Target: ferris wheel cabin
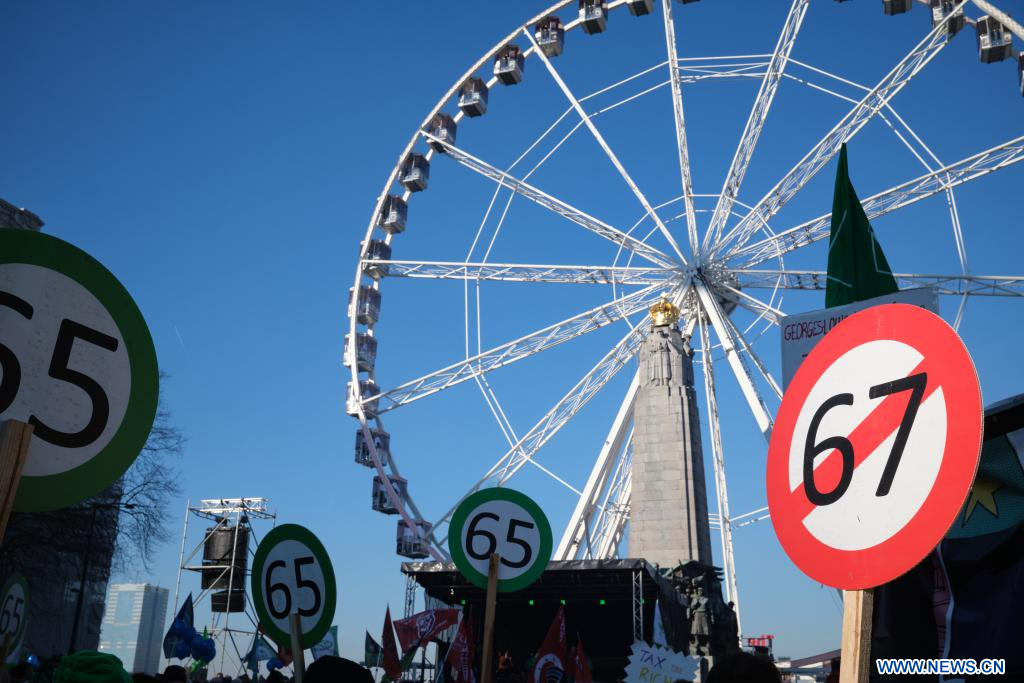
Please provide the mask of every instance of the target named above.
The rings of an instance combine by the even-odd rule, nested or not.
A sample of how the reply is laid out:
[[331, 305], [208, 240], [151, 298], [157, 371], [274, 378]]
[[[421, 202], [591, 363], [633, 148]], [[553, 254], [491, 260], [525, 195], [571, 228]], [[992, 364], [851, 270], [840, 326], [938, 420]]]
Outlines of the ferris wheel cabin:
[[486, 113], [488, 100], [488, 90], [487, 86], [481, 78], [470, 78], [465, 81], [460, 89], [458, 104], [461, 111], [466, 115], [472, 117], [477, 117]]
[[[371, 428], [371, 437], [382, 466], [387, 467], [390, 462], [390, 436], [388, 432], [381, 430]], [[369, 444], [367, 443], [362, 429], [357, 429], [355, 443], [355, 463], [371, 468], [375, 467], [370, 451]]]
[[913, 0], [883, 0], [883, 10], [886, 15], [896, 15], [904, 13], [910, 10]]
[[542, 52], [549, 57], [553, 57], [562, 54], [564, 46], [564, 34], [565, 32], [560, 20], [557, 16], [548, 16], [536, 24], [535, 29], [535, 39]]
[[[380, 393], [378, 385], [371, 379], [359, 380], [359, 395], [363, 401], [363, 409], [367, 418], [371, 418], [376, 416], [378, 403], [377, 399], [367, 400]], [[352, 383], [350, 380], [347, 387], [347, 398], [346, 413], [354, 417], [358, 416], [358, 402], [353, 391]]]
[[958, 10], [954, 13], [954, 9], [957, 3], [953, 0], [929, 0], [932, 17], [932, 24], [933, 28], [945, 20], [948, 16], [953, 15], [946, 24], [947, 35], [952, 36], [962, 30], [965, 25], [965, 17], [962, 9]]
[[[360, 286], [355, 307], [355, 311], [358, 323], [366, 325], [378, 322], [381, 303], [381, 295], [379, 291], [367, 286]], [[349, 303], [351, 306], [353, 299], [353, 288], [349, 288]]]
[[627, 3], [628, 9], [633, 16], [639, 16], [651, 14], [653, 10], [653, 0], [629, 0]]
[[408, 211], [407, 203], [400, 197], [396, 195], [388, 195], [382, 205], [381, 212], [378, 218], [377, 225], [385, 232], [389, 234], [397, 234], [403, 232], [406, 226]]
[[607, 26], [607, 8], [604, 0], [579, 0], [579, 18], [584, 31], [588, 34], [594, 34], [603, 32]]
[[513, 44], [507, 44], [499, 51], [495, 57], [493, 70], [494, 74], [503, 85], [515, 85], [522, 81], [525, 59], [519, 47]]
[[369, 277], [378, 280], [388, 274], [388, 268], [386, 264], [371, 263], [375, 260], [388, 260], [391, 258], [392, 250], [391, 246], [382, 240], [370, 240], [367, 250], [367, 258], [363, 265], [363, 273]]
[[428, 128], [428, 133], [438, 140], [428, 140], [428, 145], [435, 151], [439, 153], [445, 153], [445, 144], [454, 145], [456, 138], [457, 126], [452, 116], [444, 113], [439, 113], [432, 118]]
[[413, 153], [406, 158], [405, 162], [401, 165], [399, 173], [399, 181], [409, 192], [418, 192], [427, 189], [429, 177], [429, 162], [424, 155]]
[[[376, 338], [364, 333], [357, 333], [355, 355], [357, 367], [360, 371], [372, 372], [374, 369], [377, 350], [377, 342]], [[351, 335], [346, 334], [345, 337], [345, 353], [343, 363], [345, 367], [351, 367], [350, 356], [352, 351], [351, 344]]]
[[992, 63], [1004, 60], [1012, 55], [1012, 34], [1005, 27], [990, 16], [982, 16], [977, 20], [976, 27], [979, 57], [983, 63]]
[[424, 559], [430, 556], [424, 538], [431, 530], [430, 523], [420, 520], [413, 520], [417, 530], [410, 529], [403, 519], [399, 519], [397, 524], [396, 543], [396, 554], [412, 559]]
[[[372, 489], [372, 510], [390, 515], [399, 514], [400, 510], [393, 504], [390, 498], [387, 494], [383, 481], [380, 475], [376, 475], [373, 480]], [[390, 474], [386, 476], [392, 487], [401, 499], [405, 499], [407, 495], [407, 481], [403, 478]]]

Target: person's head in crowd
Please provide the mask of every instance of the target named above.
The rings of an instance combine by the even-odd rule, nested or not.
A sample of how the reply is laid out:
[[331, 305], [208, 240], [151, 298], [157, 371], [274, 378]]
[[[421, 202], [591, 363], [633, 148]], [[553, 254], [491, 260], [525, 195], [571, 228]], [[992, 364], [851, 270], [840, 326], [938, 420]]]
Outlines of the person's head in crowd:
[[773, 663], [767, 659], [744, 652], [739, 652], [723, 656], [718, 659], [708, 674], [706, 683], [781, 683], [781, 675]]
[[355, 662], [347, 659], [333, 656], [325, 656], [319, 658], [308, 667], [304, 679], [304, 683], [333, 683], [337, 681], [344, 681], [348, 683], [373, 683], [373, 677], [369, 671]]
[[165, 668], [161, 678], [165, 681], [179, 683], [188, 683], [187, 673], [184, 667], [177, 665], [170, 665]]

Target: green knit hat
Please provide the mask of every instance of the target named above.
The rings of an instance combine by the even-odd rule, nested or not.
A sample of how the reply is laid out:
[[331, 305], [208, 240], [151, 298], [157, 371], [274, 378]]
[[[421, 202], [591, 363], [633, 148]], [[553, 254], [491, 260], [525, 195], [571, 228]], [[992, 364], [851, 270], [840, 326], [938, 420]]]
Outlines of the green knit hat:
[[124, 670], [121, 660], [114, 655], [86, 650], [62, 657], [52, 679], [54, 683], [131, 683], [131, 676]]

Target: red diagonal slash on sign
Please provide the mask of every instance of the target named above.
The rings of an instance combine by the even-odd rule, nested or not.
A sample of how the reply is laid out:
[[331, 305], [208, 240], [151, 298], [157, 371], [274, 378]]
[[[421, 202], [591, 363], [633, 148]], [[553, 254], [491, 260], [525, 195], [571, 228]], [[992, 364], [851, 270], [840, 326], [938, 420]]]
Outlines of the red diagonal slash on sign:
[[[888, 394], [847, 437], [853, 446], [854, 460], [854, 470], [882, 445], [899, 427], [911, 398], [911, 391]], [[839, 481], [842, 470], [841, 454], [835, 449], [820, 458], [814, 470], [814, 476], [820, 490], [832, 490]], [[804, 520], [817, 507], [808, 498], [802, 481], [792, 492], [792, 508], [797, 519]], [[942, 383], [935, 379], [941, 377], [941, 373], [928, 373], [928, 362], [926, 358], [910, 372], [908, 376], [926, 372], [931, 381], [927, 381], [921, 403], [922, 405]], [[858, 396], [856, 400], [864, 400]]]

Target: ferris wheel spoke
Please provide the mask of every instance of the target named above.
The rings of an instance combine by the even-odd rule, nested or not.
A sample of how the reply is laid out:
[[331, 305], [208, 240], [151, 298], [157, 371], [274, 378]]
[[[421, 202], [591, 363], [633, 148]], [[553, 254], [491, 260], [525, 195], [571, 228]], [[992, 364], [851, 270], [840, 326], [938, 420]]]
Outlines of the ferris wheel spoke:
[[695, 288], [703, 311], [707, 316], [715, 331], [727, 359], [740, 386], [741, 390], [766, 441], [770, 439], [773, 423], [771, 416], [757, 388], [743, 359], [738, 352], [737, 343], [733, 338], [724, 314], [714, 295], [703, 281], [695, 281]]
[[[628, 333], [580, 380], [515, 444], [504, 454], [464, 496], [468, 496], [488, 482], [495, 480], [499, 486], [507, 482], [573, 417], [585, 406], [588, 401], [616, 375], [618, 371], [632, 359], [646, 335], [647, 331], [643, 326], [637, 326]], [[459, 503], [455, 503], [436, 523], [435, 527], [448, 521]]]
[[[717, 255], [727, 254], [726, 249], [733, 242], [732, 252], [741, 247], [797, 193], [834, 155], [843, 143], [851, 139], [908, 83], [936, 56], [949, 41], [945, 26], [951, 15], [935, 26], [924, 39], [917, 45], [828, 133], [769, 191], [739, 223], [712, 246], [712, 252]], [[967, 0], [961, 0], [955, 9], [960, 9]]]
[[774, 52], [768, 65], [759, 90], [725, 180], [723, 188], [713, 213], [710, 226], [705, 236], [701, 250], [705, 250], [717, 241], [732, 209], [733, 203], [738, 194], [762, 129], [766, 119], [806, 12], [809, 0], [793, 0]]
[[[887, 214], [932, 196], [1012, 165], [1024, 159], [1024, 135], [997, 146], [950, 164], [912, 180], [883, 191], [861, 201], [869, 220]], [[728, 256], [729, 261], [741, 259], [742, 266], [748, 268], [828, 237], [832, 218], [829, 213], [778, 233], [772, 236], [733, 251]]]
[[693, 202], [693, 190], [685, 123], [680, 74], [678, 67], [678, 58], [672, 7], [673, 0], [662, 0], [666, 46], [671, 82], [671, 89], [679, 166], [688, 235], [692, 254], [697, 254], [698, 248], [696, 217]]
[[533, 34], [528, 28], [524, 28], [523, 33], [532, 45], [536, 55], [540, 59], [555, 82], [572, 105], [581, 119], [634, 195], [668, 242], [672, 247], [681, 263], [687, 265], [687, 260], [673, 237], [646, 197], [633, 180], [603, 137], [591, 119], [590, 115], [585, 111], [577, 98], [568, 87], [548, 58], [539, 47]]
[[599, 511], [599, 516], [593, 525], [596, 530], [593, 534], [593, 559], [612, 559], [618, 555], [618, 551], [629, 517], [632, 477], [632, 459], [633, 453], [632, 434], [624, 448], [623, 455], [619, 460], [612, 480]]
[[620, 369], [632, 359], [649, 330], [643, 325], [638, 325], [628, 333], [578, 382], [545, 414], [508, 454], [511, 458], [508, 470], [498, 481], [499, 486], [505, 483], [521, 468], [573, 417], [617, 374]]
[[[893, 273], [900, 289], [920, 287], [934, 287], [939, 294], [948, 295], [1020, 297], [1024, 296], [1024, 276], [1005, 276], [910, 274]], [[741, 286], [745, 288], [773, 288], [777, 286], [786, 289], [821, 290], [826, 289], [827, 275], [826, 271], [737, 270], [731, 271], [738, 276]]]
[[674, 281], [670, 281], [657, 285], [653, 285], [608, 303], [603, 304], [555, 324], [468, 358], [379, 394], [366, 399], [364, 403], [377, 403], [377, 412], [382, 413], [407, 404], [475, 377], [523, 359], [623, 319], [652, 305]]
[[585, 543], [589, 546], [593, 541], [594, 517], [600, 513], [599, 499], [602, 491], [606, 489], [616, 456], [623, 450], [632, 419], [633, 409], [639, 381], [638, 375], [635, 374], [600, 451], [598, 457], [579, 498], [554, 555], [556, 559], [566, 560], [576, 558]]
[[[760, 318], [766, 319], [777, 327], [786, 314], [779, 309], [754, 297], [739, 289], [727, 284], [722, 284], [718, 291], [726, 299], [755, 314]], [[766, 284], [764, 288], [772, 288]]]
[[397, 260], [366, 260], [363, 267], [384, 273], [388, 277], [454, 280], [594, 284], [639, 285], [664, 284], [677, 274], [673, 271], [658, 267], [625, 267], [569, 265], [542, 265], [451, 262]]
[[729, 316], [723, 316], [723, 320], [729, 329], [729, 333], [736, 342], [741, 350], [755, 367], [765, 382], [771, 389], [777, 398], [781, 399], [783, 393], [778, 383], [767, 369], [763, 362], [746, 339], [742, 332], [738, 329]]
[[[701, 354], [709, 428], [711, 436], [719, 525], [723, 557], [723, 569], [726, 580], [727, 600], [731, 600], [739, 617], [739, 607], [736, 583], [731, 523], [724, 465], [724, 457], [717, 400], [708, 322], [701, 318], [699, 325], [701, 341]], [[710, 295], [706, 288], [698, 287], [699, 292], [703, 289], [704, 294]]]
[[464, 166], [488, 178], [543, 207], [618, 245], [630, 250], [652, 262], [668, 268], [677, 266], [678, 262], [663, 252], [634, 238], [611, 226], [511, 175], [451, 144], [423, 131], [422, 135], [431, 142], [444, 146], [445, 154]]

